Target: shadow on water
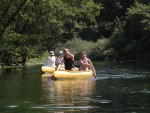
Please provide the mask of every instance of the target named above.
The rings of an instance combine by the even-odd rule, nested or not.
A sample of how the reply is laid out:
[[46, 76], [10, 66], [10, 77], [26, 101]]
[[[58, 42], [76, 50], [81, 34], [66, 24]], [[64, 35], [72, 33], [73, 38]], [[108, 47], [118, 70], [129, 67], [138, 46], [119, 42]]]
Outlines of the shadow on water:
[[6, 76], [19, 74], [26, 75], [31, 73], [32, 74], [36, 74], [34, 73], [39, 74], [41, 74], [41, 70], [40, 67], [41, 69], [41, 64], [35, 64], [37, 65], [33, 65], [19, 66], [5, 67], [0, 67], [0, 76]]

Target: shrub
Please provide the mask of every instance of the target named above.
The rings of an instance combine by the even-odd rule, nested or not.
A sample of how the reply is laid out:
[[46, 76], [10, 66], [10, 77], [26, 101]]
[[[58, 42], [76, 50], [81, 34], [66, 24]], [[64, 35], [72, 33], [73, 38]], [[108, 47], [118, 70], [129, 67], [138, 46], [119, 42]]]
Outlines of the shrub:
[[82, 51], [86, 51], [87, 55], [87, 56], [91, 54], [94, 47], [95, 47], [95, 43], [93, 42], [83, 40], [79, 38], [75, 38], [71, 40], [70, 40], [63, 44], [61, 43], [59, 43], [55, 49], [55, 52], [59, 52], [57, 51], [62, 50], [65, 48], [67, 48], [75, 55], [75, 59], [79, 59], [81, 56], [80, 56]]
[[96, 43], [95, 46], [92, 51], [91, 57], [92, 59], [103, 60], [111, 56], [113, 53], [114, 52], [112, 48], [109, 48], [109, 43], [110, 43], [109, 39], [103, 38], [99, 39]]

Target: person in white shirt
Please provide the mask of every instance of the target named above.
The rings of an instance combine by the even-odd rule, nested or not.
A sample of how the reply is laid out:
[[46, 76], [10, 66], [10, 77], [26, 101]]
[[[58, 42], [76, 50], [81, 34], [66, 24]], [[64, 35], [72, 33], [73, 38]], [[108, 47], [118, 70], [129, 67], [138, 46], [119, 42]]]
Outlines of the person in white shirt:
[[56, 67], [56, 59], [55, 55], [53, 51], [50, 51], [50, 56], [47, 57], [45, 61], [44, 66]]

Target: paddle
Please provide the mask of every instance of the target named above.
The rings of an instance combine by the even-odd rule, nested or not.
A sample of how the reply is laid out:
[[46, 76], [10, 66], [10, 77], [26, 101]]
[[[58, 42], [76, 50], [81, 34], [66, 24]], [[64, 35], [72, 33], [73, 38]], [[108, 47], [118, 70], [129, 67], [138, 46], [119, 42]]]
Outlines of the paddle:
[[92, 70], [94, 78], [96, 78], [96, 72], [94, 67], [90, 59], [89, 60], [89, 65], [91, 70]]

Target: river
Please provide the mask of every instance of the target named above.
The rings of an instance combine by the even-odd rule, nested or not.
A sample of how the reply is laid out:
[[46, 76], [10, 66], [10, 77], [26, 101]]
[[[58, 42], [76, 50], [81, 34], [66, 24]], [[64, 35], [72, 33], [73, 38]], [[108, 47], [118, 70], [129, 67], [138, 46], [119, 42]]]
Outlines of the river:
[[96, 69], [96, 75], [97, 75], [96, 79], [92, 78], [93, 79], [79, 80], [59, 80], [53, 81], [48, 78], [41, 78], [41, 68], [42, 64], [27, 64], [26, 66], [22, 66], [7, 68], [0, 68], [0, 113], [50, 113], [48, 112], [57, 113], [91, 113], [150, 113], [150, 65], [143, 64], [139, 63], [123, 63], [101, 62], [93, 62]]

